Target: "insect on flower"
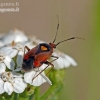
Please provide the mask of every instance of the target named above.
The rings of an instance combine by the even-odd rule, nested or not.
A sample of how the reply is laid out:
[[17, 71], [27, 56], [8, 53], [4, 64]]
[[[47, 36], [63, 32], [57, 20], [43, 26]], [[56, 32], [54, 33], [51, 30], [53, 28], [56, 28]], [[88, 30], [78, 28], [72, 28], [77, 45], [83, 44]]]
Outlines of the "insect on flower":
[[[49, 70], [48, 74], [50, 72], [54, 66], [52, 63], [54, 61], [58, 59], [58, 57], [53, 55], [52, 56], [53, 50], [53, 49], [57, 47], [57, 45], [58, 45], [63, 42], [77, 38], [79, 39], [83, 39], [79, 37], [74, 37], [61, 41], [56, 44], [54, 43], [56, 39], [59, 27], [59, 19], [58, 17], [58, 22], [56, 34], [54, 39], [52, 43], [46, 44], [48, 43], [41, 43], [35, 47], [31, 49], [30, 50], [28, 46], [25, 46], [24, 51], [24, 56], [22, 66], [22, 70], [26, 71], [27, 72], [32, 70], [33, 69], [41, 67], [44, 63], [45, 64], [48, 65], [38, 74], [32, 79], [34, 79], [40, 74], [50, 65], [53, 67]], [[50, 62], [47, 60], [51, 57], [56, 58]], [[27, 51], [29, 52], [25, 53], [25, 49], [29, 50]]]

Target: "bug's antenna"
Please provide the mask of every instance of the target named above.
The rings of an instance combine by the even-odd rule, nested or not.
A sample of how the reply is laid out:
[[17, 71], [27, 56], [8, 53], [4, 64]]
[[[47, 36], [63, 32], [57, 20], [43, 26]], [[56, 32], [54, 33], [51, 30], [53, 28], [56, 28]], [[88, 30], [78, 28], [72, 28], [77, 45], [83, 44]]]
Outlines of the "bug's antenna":
[[85, 40], [85, 39], [78, 37], [73, 37], [68, 39], [58, 42], [56, 45], [56, 46], [61, 43], [69, 40], [76, 39], [76, 38]]
[[58, 23], [56, 33], [55, 37], [53, 41], [54, 44], [55, 41], [58, 33], [59, 25], [59, 16], [57, 14], [58, 19]]

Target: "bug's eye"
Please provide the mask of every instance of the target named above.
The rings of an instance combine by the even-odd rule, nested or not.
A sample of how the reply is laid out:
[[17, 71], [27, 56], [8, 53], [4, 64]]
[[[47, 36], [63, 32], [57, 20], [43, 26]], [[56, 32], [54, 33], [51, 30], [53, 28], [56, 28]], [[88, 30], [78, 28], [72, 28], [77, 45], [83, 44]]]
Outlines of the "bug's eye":
[[48, 50], [47, 47], [43, 46], [41, 46], [41, 50], [43, 51]]

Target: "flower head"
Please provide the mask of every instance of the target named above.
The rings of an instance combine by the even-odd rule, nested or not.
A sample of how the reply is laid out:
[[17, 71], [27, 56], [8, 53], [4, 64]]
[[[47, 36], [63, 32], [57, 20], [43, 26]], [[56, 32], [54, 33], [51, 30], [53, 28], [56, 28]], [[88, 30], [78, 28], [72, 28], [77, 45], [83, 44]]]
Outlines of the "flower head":
[[5, 47], [2, 47], [0, 50], [4, 52], [5, 52], [5, 54], [12, 58], [16, 56], [17, 54], [17, 60], [16, 58], [17, 66], [20, 66], [22, 64], [23, 60], [24, 50], [24, 46], [19, 42], [12, 42], [12, 44]]
[[68, 68], [71, 64], [73, 66], [77, 66], [77, 64], [75, 60], [71, 57], [57, 50], [55, 50], [57, 51], [53, 53], [53, 55], [59, 57], [56, 61], [53, 62], [53, 63], [55, 67], [54, 68], [58, 70], [59, 69]]
[[0, 39], [5, 45], [9, 44], [13, 41], [17, 42], [21, 42], [22, 43], [28, 41], [28, 39], [26, 35], [24, 34], [25, 33], [17, 29], [13, 30], [12, 30], [8, 33], [0, 37]]
[[5, 92], [7, 92], [9, 96], [10, 95], [11, 95], [13, 91], [17, 93], [22, 93], [25, 89], [27, 85], [23, 80], [22, 77], [22, 75], [18, 73], [12, 72], [2, 72], [4, 73], [0, 73], [0, 94], [1, 94]]
[[6, 70], [6, 65], [8, 69], [13, 70], [14, 70], [15, 63], [14, 62], [11, 58], [4, 53], [5, 52], [0, 51], [0, 72], [4, 71], [3, 72]]

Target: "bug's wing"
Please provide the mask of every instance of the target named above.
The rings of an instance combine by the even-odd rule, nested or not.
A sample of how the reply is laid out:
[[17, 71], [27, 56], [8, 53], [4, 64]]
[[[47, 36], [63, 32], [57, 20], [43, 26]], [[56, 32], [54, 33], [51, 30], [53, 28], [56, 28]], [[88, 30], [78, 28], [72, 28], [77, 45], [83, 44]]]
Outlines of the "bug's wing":
[[40, 52], [40, 43], [39, 45], [33, 48], [23, 56], [27, 56], [27, 54], [29, 58], [32, 57], [33, 57], [38, 53]]

